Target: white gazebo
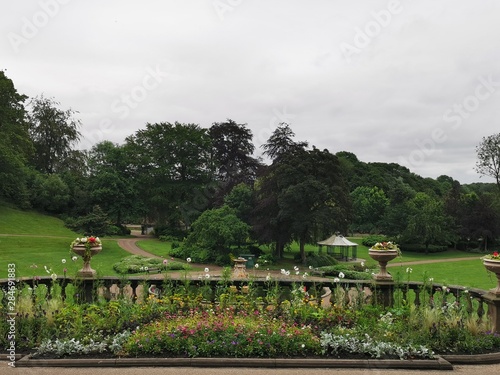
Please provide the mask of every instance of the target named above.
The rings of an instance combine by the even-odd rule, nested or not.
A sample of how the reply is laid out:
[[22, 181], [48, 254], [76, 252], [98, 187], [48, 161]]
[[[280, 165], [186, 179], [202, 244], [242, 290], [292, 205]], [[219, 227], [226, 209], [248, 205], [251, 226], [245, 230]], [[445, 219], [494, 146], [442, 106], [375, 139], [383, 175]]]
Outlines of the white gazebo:
[[[327, 254], [333, 255], [333, 256], [342, 260], [347, 261], [350, 259], [357, 260], [357, 248], [358, 244], [350, 241], [344, 237], [340, 235], [333, 235], [327, 239], [317, 243], [319, 246], [319, 251], [321, 254], [323, 246], [327, 246]], [[349, 259], [349, 249], [351, 249], [351, 256]]]

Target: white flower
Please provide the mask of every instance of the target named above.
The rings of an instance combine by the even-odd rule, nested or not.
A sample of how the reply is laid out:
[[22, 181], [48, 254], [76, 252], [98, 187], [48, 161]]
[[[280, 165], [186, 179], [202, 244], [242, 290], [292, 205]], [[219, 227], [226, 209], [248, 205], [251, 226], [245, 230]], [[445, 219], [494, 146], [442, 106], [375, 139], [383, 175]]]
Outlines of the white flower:
[[406, 273], [412, 273], [412, 268], [408, 267], [406, 269]]
[[145, 269], [143, 270], [148, 271], [148, 267], [147, 266], [143, 268]]
[[84, 237], [80, 239], [80, 242], [85, 243], [87, 242], [87, 238], [85, 237]]
[[210, 278], [210, 274], [206, 273], [208, 274], [205, 274], [205, 278], [208, 279]]
[[304, 348], [305, 348], [305, 344], [302, 344], [301, 347]]
[[61, 260], [64, 265], [66, 263], [66, 259], [63, 259]]
[[76, 242], [80, 242], [80, 238], [76, 238], [75, 242], [76, 240]]
[[336, 283], [340, 281], [341, 280], [337, 277], [335, 277], [333, 281]]
[[294, 266], [294, 270], [297, 271], [300, 269], [296, 266]]
[[312, 270], [313, 268], [312, 264], [311, 266], [310, 264], [309, 269]]
[[185, 260], [189, 263], [192, 261], [190, 257], [189, 257]]
[[285, 274], [285, 275], [289, 276], [290, 275], [290, 271], [286, 271]]
[[209, 271], [209, 268], [205, 268], [204, 271], [206, 273], [210, 272]]
[[305, 272], [302, 277], [305, 279], [306, 277], [307, 279], [308, 273]]
[[343, 272], [340, 272], [338, 276], [339, 276], [339, 278], [343, 279], [345, 276]]
[[53, 281], [55, 281], [57, 278], [57, 274], [54, 273], [53, 272], [50, 276]]
[[361, 267], [364, 267], [365, 263], [363, 262], [361, 262]]
[[51, 270], [46, 267], [48, 266], [44, 266], [45, 271], [49, 274], [51, 273]]
[[266, 281], [270, 281], [271, 279], [271, 277], [269, 273], [266, 277]]
[[300, 271], [296, 271], [296, 275], [299, 275], [300, 273]]
[[259, 264], [257, 263], [253, 266], [257, 269], [259, 268]]
[[434, 280], [434, 278], [429, 278], [429, 282], [433, 282]]
[[77, 260], [79, 258], [76, 256], [74, 256], [71, 258], [73, 262]]
[[285, 274], [286, 273], [285, 269], [281, 269], [281, 274]]
[[140, 271], [144, 271], [144, 267], [142, 265], [139, 269]]

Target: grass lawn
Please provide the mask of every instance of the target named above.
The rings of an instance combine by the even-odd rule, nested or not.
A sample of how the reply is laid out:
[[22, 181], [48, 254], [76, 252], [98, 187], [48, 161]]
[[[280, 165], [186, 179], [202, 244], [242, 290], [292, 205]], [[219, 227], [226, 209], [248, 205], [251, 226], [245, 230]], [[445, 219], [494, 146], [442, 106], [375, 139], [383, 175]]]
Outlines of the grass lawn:
[[168, 256], [171, 249], [171, 243], [169, 242], [161, 241], [157, 239], [150, 239], [148, 240], [141, 240], [136, 242], [136, 245], [145, 251], [155, 255], [164, 257]]
[[393, 276], [395, 280], [399, 280], [406, 281], [408, 276], [406, 269], [411, 267], [410, 281], [424, 281], [433, 278], [435, 283], [446, 285], [457, 285], [488, 290], [496, 286], [496, 277], [491, 273], [487, 271], [480, 260], [475, 259], [444, 263], [424, 264], [395, 267], [389, 267], [388, 270]]
[[[58, 275], [63, 275], [63, 269], [66, 268], [69, 276], [74, 276], [76, 271], [81, 269], [83, 263], [81, 259], [76, 262], [72, 262], [70, 258], [76, 254], [70, 252], [69, 246], [73, 238], [51, 238], [24, 236], [0, 236], [0, 263], [5, 265], [0, 271], [0, 278], [7, 278], [7, 269], [6, 265], [9, 263], [16, 263], [16, 277], [47, 276], [44, 265]], [[113, 264], [129, 254], [118, 246], [116, 241], [103, 239], [103, 251], [93, 258], [90, 265], [102, 275], [118, 275], [112, 268]], [[61, 263], [64, 258], [66, 263]]]
[[63, 221], [57, 218], [45, 215], [32, 211], [23, 211], [0, 205], [0, 234], [31, 234], [41, 236], [57, 236], [73, 238], [76, 233], [65, 227]]
[[[17, 277], [25, 277], [46, 275], [44, 265], [61, 276], [65, 267], [70, 277], [82, 266], [82, 261], [72, 262], [68, 244], [78, 235], [64, 226], [62, 220], [35, 212], [17, 210], [0, 204], [0, 264], [16, 263]], [[480, 254], [452, 250], [444, 252], [427, 254], [421, 253], [403, 253], [403, 257], [393, 260], [391, 264], [406, 262], [470, 257], [472, 260], [444, 263], [405, 265], [388, 268], [396, 280], [407, 280], [406, 268], [410, 267], [413, 271], [409, 276], [411, 281], [422, 281], [432, 277], [436, 283], [488, 289], [493, 288], [496, 284], [496, 279], [492, 274], [487, 272], [479, 259]], [[92, 267], [98, 271], [100, 275], [118, 275], [111, 266], [129, 254], [118, 246], [114, 238], [103, 238], [103, 251], [91, 260]], [[138, 241], [137, 245], [146, 251], [159, 256], [166, 256], [171, 248], [171, 243], [152, 239]], [[367, 268], [376, 268], [378, 264], [368, 256], [368, 247], [361, 245], [361, 238], [348, 238], [352, 241], [358, 243], [357, 258], [364, 259]], [[294, 242], [282, 261], [272, 269], [288, 268], [295, 266], [294, 257], [299, 250], [298, 244]], [[313, 245], [306, 245], [306, 252], [318, 252], [318, 247]], [[7, 266], [0, 269], [0, 278], [7, 278]], [[62, 264], [62, 259], [66, 259], [66, 263]]]

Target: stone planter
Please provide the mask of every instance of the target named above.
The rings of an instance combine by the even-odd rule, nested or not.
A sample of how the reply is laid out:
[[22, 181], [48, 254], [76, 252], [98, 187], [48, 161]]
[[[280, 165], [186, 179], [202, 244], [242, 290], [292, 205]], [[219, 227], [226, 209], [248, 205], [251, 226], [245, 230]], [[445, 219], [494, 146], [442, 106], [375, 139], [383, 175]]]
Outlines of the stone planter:
[[380, 267], [380, 272], [374, 276], [374, 280], [392, 280], [392, 276], [388, 273], [386, 267], [388, 262], [392, 260], [398, 256], [400, 252], [396, 249], [390, 250], [383, 250], [369, 249], [369, 253], [370, 257], [378, 262]]
[[91, 247], [88, 253], [84, 245], [74, 245], [72, 249], [73, 252], [78, 255], [81, 256], [84, 262], [83, 268], [77, 272], [77, 276], [87, 278], [96, 276], [96, 271], [90, 267], [90, 261], [92, 257], [102, 251], [102, 246]]
[[487, 259], [483, 259], [483, 264], [487, 270], [492, 272], [496, 274], [497, 280], [497, 284], [496, 288], [491, 289], [488, 291], [498, 296], [500, 296], [500, 260]]

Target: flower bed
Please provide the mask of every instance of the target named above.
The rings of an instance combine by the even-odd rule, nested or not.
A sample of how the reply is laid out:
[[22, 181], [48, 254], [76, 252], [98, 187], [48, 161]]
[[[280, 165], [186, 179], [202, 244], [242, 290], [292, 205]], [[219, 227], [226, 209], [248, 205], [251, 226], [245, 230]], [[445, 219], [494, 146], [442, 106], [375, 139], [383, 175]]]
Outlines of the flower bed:
[[[35, 352], [35, 356], [47, 358], [91, 356], [104, 357], [187, 357], [338, 358], [407, 358], [418, 359], [431, 358], [434, 353], [482, 353], [500, 350], [500, 336], [487, 333], [486, 324], [478, 322], [478, 317], [468, 311], [467, 294], [451, 303], [451, 295], [445, 290], [434, 295], [417, 309], [404, 299], [390, 309], [367, 302], [363, 294], [348, 303], [341, 282], [335, 283], [330, 306], [323, 307], [317, 290], [304, 288], [304, 284], [294, 283], [287, 292], [276, 282], [267, 282], [264, 289], [259, 289], [250, 282], [243, 288], [221, 283], [211, 293], [207, 293], [208, 284], [194, 285], [187, 281], [176, 286], [166, 285], [162, 296], [152, 294], [134, 302], [126, 297], [109, 301], [101, 299], [91, 304], [79, 304], [71, 299], [62, 300], [57, 282], [52, 285], [50, 300], [41, 286], [34, 292], [21, 287], [17, 296], [18, 315], [17, 320], [18, 352]], [[0, 324], [1, 339], [5, 340], [7, 327], [5, 318]], [[3, 348], [9, 347], [7, 341], [0, 341]], [[207, 294], [212, 296], [212, 300], [205, 300]], [[66, 289], [68, 295], [77, 292]]]

